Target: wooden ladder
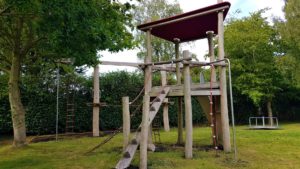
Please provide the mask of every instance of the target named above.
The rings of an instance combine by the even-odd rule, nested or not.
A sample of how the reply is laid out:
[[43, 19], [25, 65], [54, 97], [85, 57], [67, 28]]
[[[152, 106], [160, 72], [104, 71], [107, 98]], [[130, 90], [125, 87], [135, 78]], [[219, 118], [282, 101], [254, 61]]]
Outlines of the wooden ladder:
[[[141, 125], [140, 125], [134, 137], [130, 142], [126, 148], [123, 154], [123, 157], [120, 159], [115, 168], [118, 169], [124, 169], [128, 167], [129, 167], [130, 164], [138, 147], [140, 143], [140, 134]], [[164, 98], [166, 98], [167, 95], [170, 89], [170, 87], [164, 87], [161, 91], [159, 95], [154, 99], [150, 107], [149, 118], [149, 126], [150, 126], [158, 111], [163, 102]]]
[[73, 86], [69, 84], [68, 86], [67, 93], [66, 113], [66, 125], [65, 132], [68, 133], [72, 133], [74, 132], [75, 124], [75, 91]]
[[154, 139], [154, 143], [159, 144], [161, 143], [160, 132], [161, 124], [161, 120], [159, 116], [156, 116], [153, 121], [152, 124], [152, 128]]

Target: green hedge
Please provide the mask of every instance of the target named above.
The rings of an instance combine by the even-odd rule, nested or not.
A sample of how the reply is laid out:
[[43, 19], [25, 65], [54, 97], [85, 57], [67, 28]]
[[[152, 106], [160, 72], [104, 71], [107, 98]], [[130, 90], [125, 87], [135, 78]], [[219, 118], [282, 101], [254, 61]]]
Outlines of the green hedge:
[[[56, 112], [56, 76], [55, 75], [45, 76], [47, 78], [27, 77], [23, 78], [21, 87], [22, 101], [26, 110], [26, 118], [27, 134], [51, 134], [55, 133]], [[143, 87], [144, 82], [143, 75], [138, 72], [131, 73], [125, 71], [113, 72], [100, 75], [100, 88], [101, 102], [108, 104], [100, 109], [100, 129], [105, 130], [113, 130], [119, 128], [122, 124], [122, 115], [121, 98], [128, 95], [131, 101], [135, 98]], [[67, 85], [70, 80], [76, 85], [75, 100], [75, 132], [84, 132], [92, 130], [92, 78], [89, 78], [73, 74], [74, 75], [69, 75], [62, 72], [60, 84], [59, 111], [59, 132], [61, 133], [65, 132], [66, 116], [66, 105]], [[8, 100], [8, 96], [7, 95], [0, 97], [0, 133], [12, 133], [12, 129], [11, 118]], [[205, 120], [198, 103], [193, 98], [193, 119], [195, 124], [203, 123]], [[177, 126], [177, 105], [171, 105], [169, 111], [170, 126]], [[132, 128], [136, 128], [141, 122], [141, 111], [142, 105], [136, 112], [136, 114], [132, 117]], [[142, 96], [130, 108], [131, 112], [135, 111], [142, 102]], [[159, 84], [159, 78], [155, 75], [154, 80], [154, 84]], [[174, 102], [177, 100], [171, 97], [170, 101]], [[162, 116], [161, 111], [158, 116]], [[7, 85], [3, 83], [2, 86]]]
[[[21, 87], [22, 101], [26, 110], [26, 125], [28, 134], [51, 134], [55, 133], [56, 112], [56, 78], [55, 73], [38, 78], [29, 76], [23, 77]], [[139, 72], [130, 73], [123, 71], [113, 72], [100, 75], [101, 103], [105, 102], [108, 106], [101, 107], [100, 114], [100, 129], [105, 130], [113, 130], [119, 128], [122, 124], [122, 115], [121, 98], [124, 96], [129, 96], [131, 102], [135, 98], [143, 87], [144, 82], [143, 75]], [[75, 101], [75, 132], [86, 132], [92, 130], [92, 78], [81, 76], [77, 74], [67, 74], [62, 71], [60, 86], [59, 111], [59, 133], [65, 132], [66, 116], [66, 99], [68, 82], [71, 80], [76, 89], [74, 103]], [[275, 115], [284, 120], [300, 120], [300, 112], [299, 100], [300, 90], [296, 88], [287, 88], [276, 95], [273, 105], [273, 111]], [[7, 76], [0, 74], [0, 133], [12, 133], [12, 124], [7, 92]], [[249, 99], [240, 93], [234, 92], [234, 104], [237, 123], [247, 123], [250, 116], [256, 115], [256, 109]], [[193, 114], [193, 121], [194, 125], [207, 124], [206, 119], [197, 100], [192, 98]], [[177, 126], [177, 98], [169, 98], [170, 102], [176, 103], [169, 106], [169, 118], [171, 126]], [[142, 105], [131, 119], [132, 124], [131, 128], [136, 128], [141, 122], [141, 111]], [[130, 107], [131, 113], [137, 109], [136, 106], [141, 104], [141, 97], [134, 105]], [[153, 78], [155, 86], [160, 83], [157, 73]], [[162, 112], [160, 111], [158, 115], [162, 124]], [[175, 83], [170, 77], [169, 83]]]

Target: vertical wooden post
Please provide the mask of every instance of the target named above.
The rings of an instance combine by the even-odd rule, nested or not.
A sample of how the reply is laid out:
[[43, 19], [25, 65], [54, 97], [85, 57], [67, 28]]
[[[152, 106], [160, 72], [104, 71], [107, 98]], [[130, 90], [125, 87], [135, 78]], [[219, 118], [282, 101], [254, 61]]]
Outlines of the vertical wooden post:
[[216, 122], [216, 130], [217, 140], [218, 144], [224, 145], [223, 144], [222, 128], [221, 121], [221, 117], [220, 98], [219, 96], [216, 96], [215, 102]]
[[[213, 36], [214, 32], [212, 31], [208, 31], [207, 33], [206, 31], [208, 38], [209, 54], [210, 58], [210, 62], [211, 62], [215, 61], [214, 46], [213, 38], [214, 34]], [[211, 68], [211, 80], [212, 82], [216, 82], [216, 73], [214, 68]]]
[[[166, 98], [164, 99], [163, 110], [163, 120], [164, 130], [168, 132], [170, 129], [169, 124], [168, 109], [168, 99]], [[167, 84], [167, 76], [166, 71], [161, 71], [161, 84], [162, 86], [166, 86]]]
[[94, 67], [93, 84], [94, 91], [93, 98], [93, 135], [94, 137], [98, 137], [99, 135], [99, 114], [100, 106], [99, 89], [99, 65], [97, 65]]
[[[178, 134], [177, 143], [178, 145], [182, 145], [183, 143], [183, 119], [182, 102], [182, 97], [178, 97], [178, 129]], [[180, 67], [180, 63], [176, 63], [176, 73], [177, 85], [181, 85], [181, 76]], [[176, 39], [175, 42], [175, 51], [176, 59], [179, 59], [179, 44], [180, 40], [178, 39]]]
[[129, 98], [128, 96], [126, 97], [122, 97], [122, 104], [123, 120], [123, 151], [124, 151], [126, 147], [129, 143], [130, 129], [130, 117], [129, 102]]
[[[149, 119], [150, 99], [149, 93], [150, 93], [152, 85], [152, 67], [149, 65], [145, 67], [144, 74], [145, 82], [144, 80], [145, 94], [143, 104], [142, 126], [141, 133], [140, 153], [140, 169], [146, 169], [147, 167], [147, 149], [148, 145], [147, 142], [149, 142], [148, 136], [149, 134], [149, 125], [148, 123]], [[152, 59], [151, 42], [151, 32], [149, 29], [146, 34], [147, 46], [147, 55], [145, 58], [144, 62], [147, 63], [151, 63]]]
[[[211, 123], [212, 131], [212, 139], [215, 147], [218, 143], [217, 131], [217, 127], [218, 127], [216, 123], [217, 118], [216, 117], [216, 109], [214, 105], [211, 105], [214, 107], [212, 111], [211, 113], [210, 111], [210, 118], [209, 118]], [[212, 31], [207, 31], [206, 34], [207, 34], [209, 50], [210, 62], [211, 62], [215, 61], [214, 46], [213, 38], [214, 34], [214, 32]], [[210, 81], [212, 82], [216, 82], [216, 74], [215, 67], [210, 67], [211, 71], [211, 77]], [[213, 95], [210, 99], [213, 104], [216, 104], [216, 97], [214, 96]]]
[[140, 150], [140, 164], [139, 168], [142, 169], [147, 169], [147, 153], [148, 131], [149, 123], [148, 125], [149, 118], [150, 100], [150, 96], [147, 94], [145, 94], [143, 100], [143, 111], [142, 120], [141, 133]]
[[163, 106], [163, 116], [164, 130], [167, 132], [171, 131], [170, 130], [169, 122], [168, 111], [169, 107], [168, 106], [168, 98], [165, 98], [164, 101], [165, 102]]
[[[220, 80], [221, 100], [221, 119], [223, 143], [223, 147], [225, 152], [231, 152], [230, 134], [229, 125], [228, 111], [227, 98], [226, 76], [226, 67], [221, 67], [220, 70]], [[219, 11], [218, 14], [218, 56], [219, 60], [225, 59], [224, 58], [225, 54], [224, 49], [224, 25], [223, 20], [224, 18], [223, 11]], [[223, 2], [223, 0], [218, 0], [218, 4], [219, 3]]]
[[[193, 136], [192, 138], [193, 132], [192, 113], [191, 97], [190, 80], [191, 82], [190, 73], [190, 68], [188, 64], [185, 64], [183, 69], [184, 77], [184, 94], [185, 112], [185, 124], [186, 132], [185, 151], [185, 158], [189, 158], [188, 159], [193, 157], [192, 151], [193, 145]], [[184, 58], [188, 58], [190, 55], [189, 50], [188, 52], [187, 50], [183, 52], [183, 56]]]

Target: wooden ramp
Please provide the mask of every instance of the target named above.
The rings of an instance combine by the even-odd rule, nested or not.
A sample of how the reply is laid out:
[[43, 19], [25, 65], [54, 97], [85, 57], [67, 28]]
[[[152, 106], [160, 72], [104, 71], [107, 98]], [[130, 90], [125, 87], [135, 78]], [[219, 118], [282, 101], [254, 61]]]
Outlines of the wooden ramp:
[[[129, 167], [130, 164], [138, 147], [140, 143], [140, 132], [141, 124], [138, 129], [138, 132], [136, 132], [134, 137], [126, 148], [123, 154], [123, 156], [117, 164], [115, 168], [118, 169], [124, 169], [128, 167]], [[153, 101], [150, 107], [149, 118], [149, 126], [150, 126], [164, 100], [168, 94], [169, 90], [170, 92], [170, 87], [164, 87], [159, 94]]]
[[199, 103], [200, 104], [203, 111], [204, 112], [207, 119], [209, 123], [211, 123], [210, 108], [210, 100], [209, 96], [198, 96], [197, 99]]

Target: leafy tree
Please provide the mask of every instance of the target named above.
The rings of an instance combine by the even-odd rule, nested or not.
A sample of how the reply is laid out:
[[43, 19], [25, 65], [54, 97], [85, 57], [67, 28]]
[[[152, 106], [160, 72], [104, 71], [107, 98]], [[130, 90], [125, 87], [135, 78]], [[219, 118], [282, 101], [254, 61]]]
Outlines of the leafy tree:
[[276, 32], [261, 15], [266, 10], [260, 10], [260, 11], [253, 13], [248, 17], [245, 17], [241, 19], [232, 19], [225, 28], [225, 50], [232, 62], [233, 82], [235, 89], [244, 95], [248, 96], [259, 109], [263, 103], [267, 103], [269, 117], [272, 116], [271, 102], [274, 97], [276, 92], [280, 90], [281, 77], [280, 73], [275, 65], [274, 53], [276, 53], [276, 46], [273, 44], [276, 39]]
[[75, 65], [79, 66], [85, 64], [90, 65], [96, 63], [97, 59], [96, 54], [98, 50], [118, 51], [131, 46], [132, 35], [127, 31], [130, 26], [131, 16], [129, 12], [132, 6], [128, 3], [122, 4], [117, 1], [101, 0], [93, 0], [87, 1], [83, 0], [75, 1], [69, 1], [53, 0], [49, 1], [43, 0], [29, 0], [25, 1], [19, 0], [0, 0], [0, 62], [0, 70], [9, 75], [8, 84], [9, 100], [11, 109], [14, 134], [14, 146], [19, 147], [25, 145], [26, 139], [25, 110], [21, 100], [20, 87], [20, 77], [23, 76], [22, 70], [27, 67], [33, 64], [37, 58], [44, 58], [44, 61], [48, 61], [71, 57], [76, 59]]
[[[176, 0], [173, 4], [168, 2], [167, 0], [145, 0], [140, 2], [137, 6], [135, 10], [135, 14], [134, 16], [136, 24], [137, 25], [144, 23], [149, 20], [153, 21], [156, 20], [176, 15], [182, 13], [182, 11], [178, 2]], [[153, 61], [157, 61], [174, 59], [175, 57], [175, 51], [174, 44], [165, 40], [156, 37], [152, 37], [152, 51]], [[137, 31], [135, 37], [139, 45], [138, 46], [140, 50], [139, 54], [138, 52], [138, 57], [142, 60], [145, 56], [147, 51], [146, 46], [146, 39], [144, 33]]]
[[[283, 10], [285, 14], [285, 18], [286, 20], [275, 19], [275, 24], [278, 28], [280, 32], [280, 34], [286, 50], [284, 54], [285, 54], [286, 59], [282, 60], [282, 62], [284, 61], [291, 60], [293, 56], [295, 62], [297, 66], [295, 67], [300, 67], [300, 54], [299, 56], [300, 50], [300, 4], [298, 0], [285, 0], [285, 5]], [[300, 70], [296, 68], [294, 70], [290, 72], [293, 76], [293, 84], [300, 86]]]
[[300, 5], [299, 0], [285, 0], [284, 13], [285, 13], [286, 23], [285, 21], [281, 31], [283, 37], [288, 43], [289, 48], [290, 50], [289, 51], [292, 55], [298, 59], [300, 59], [300, 54], [299, 56], [300, 50]]

